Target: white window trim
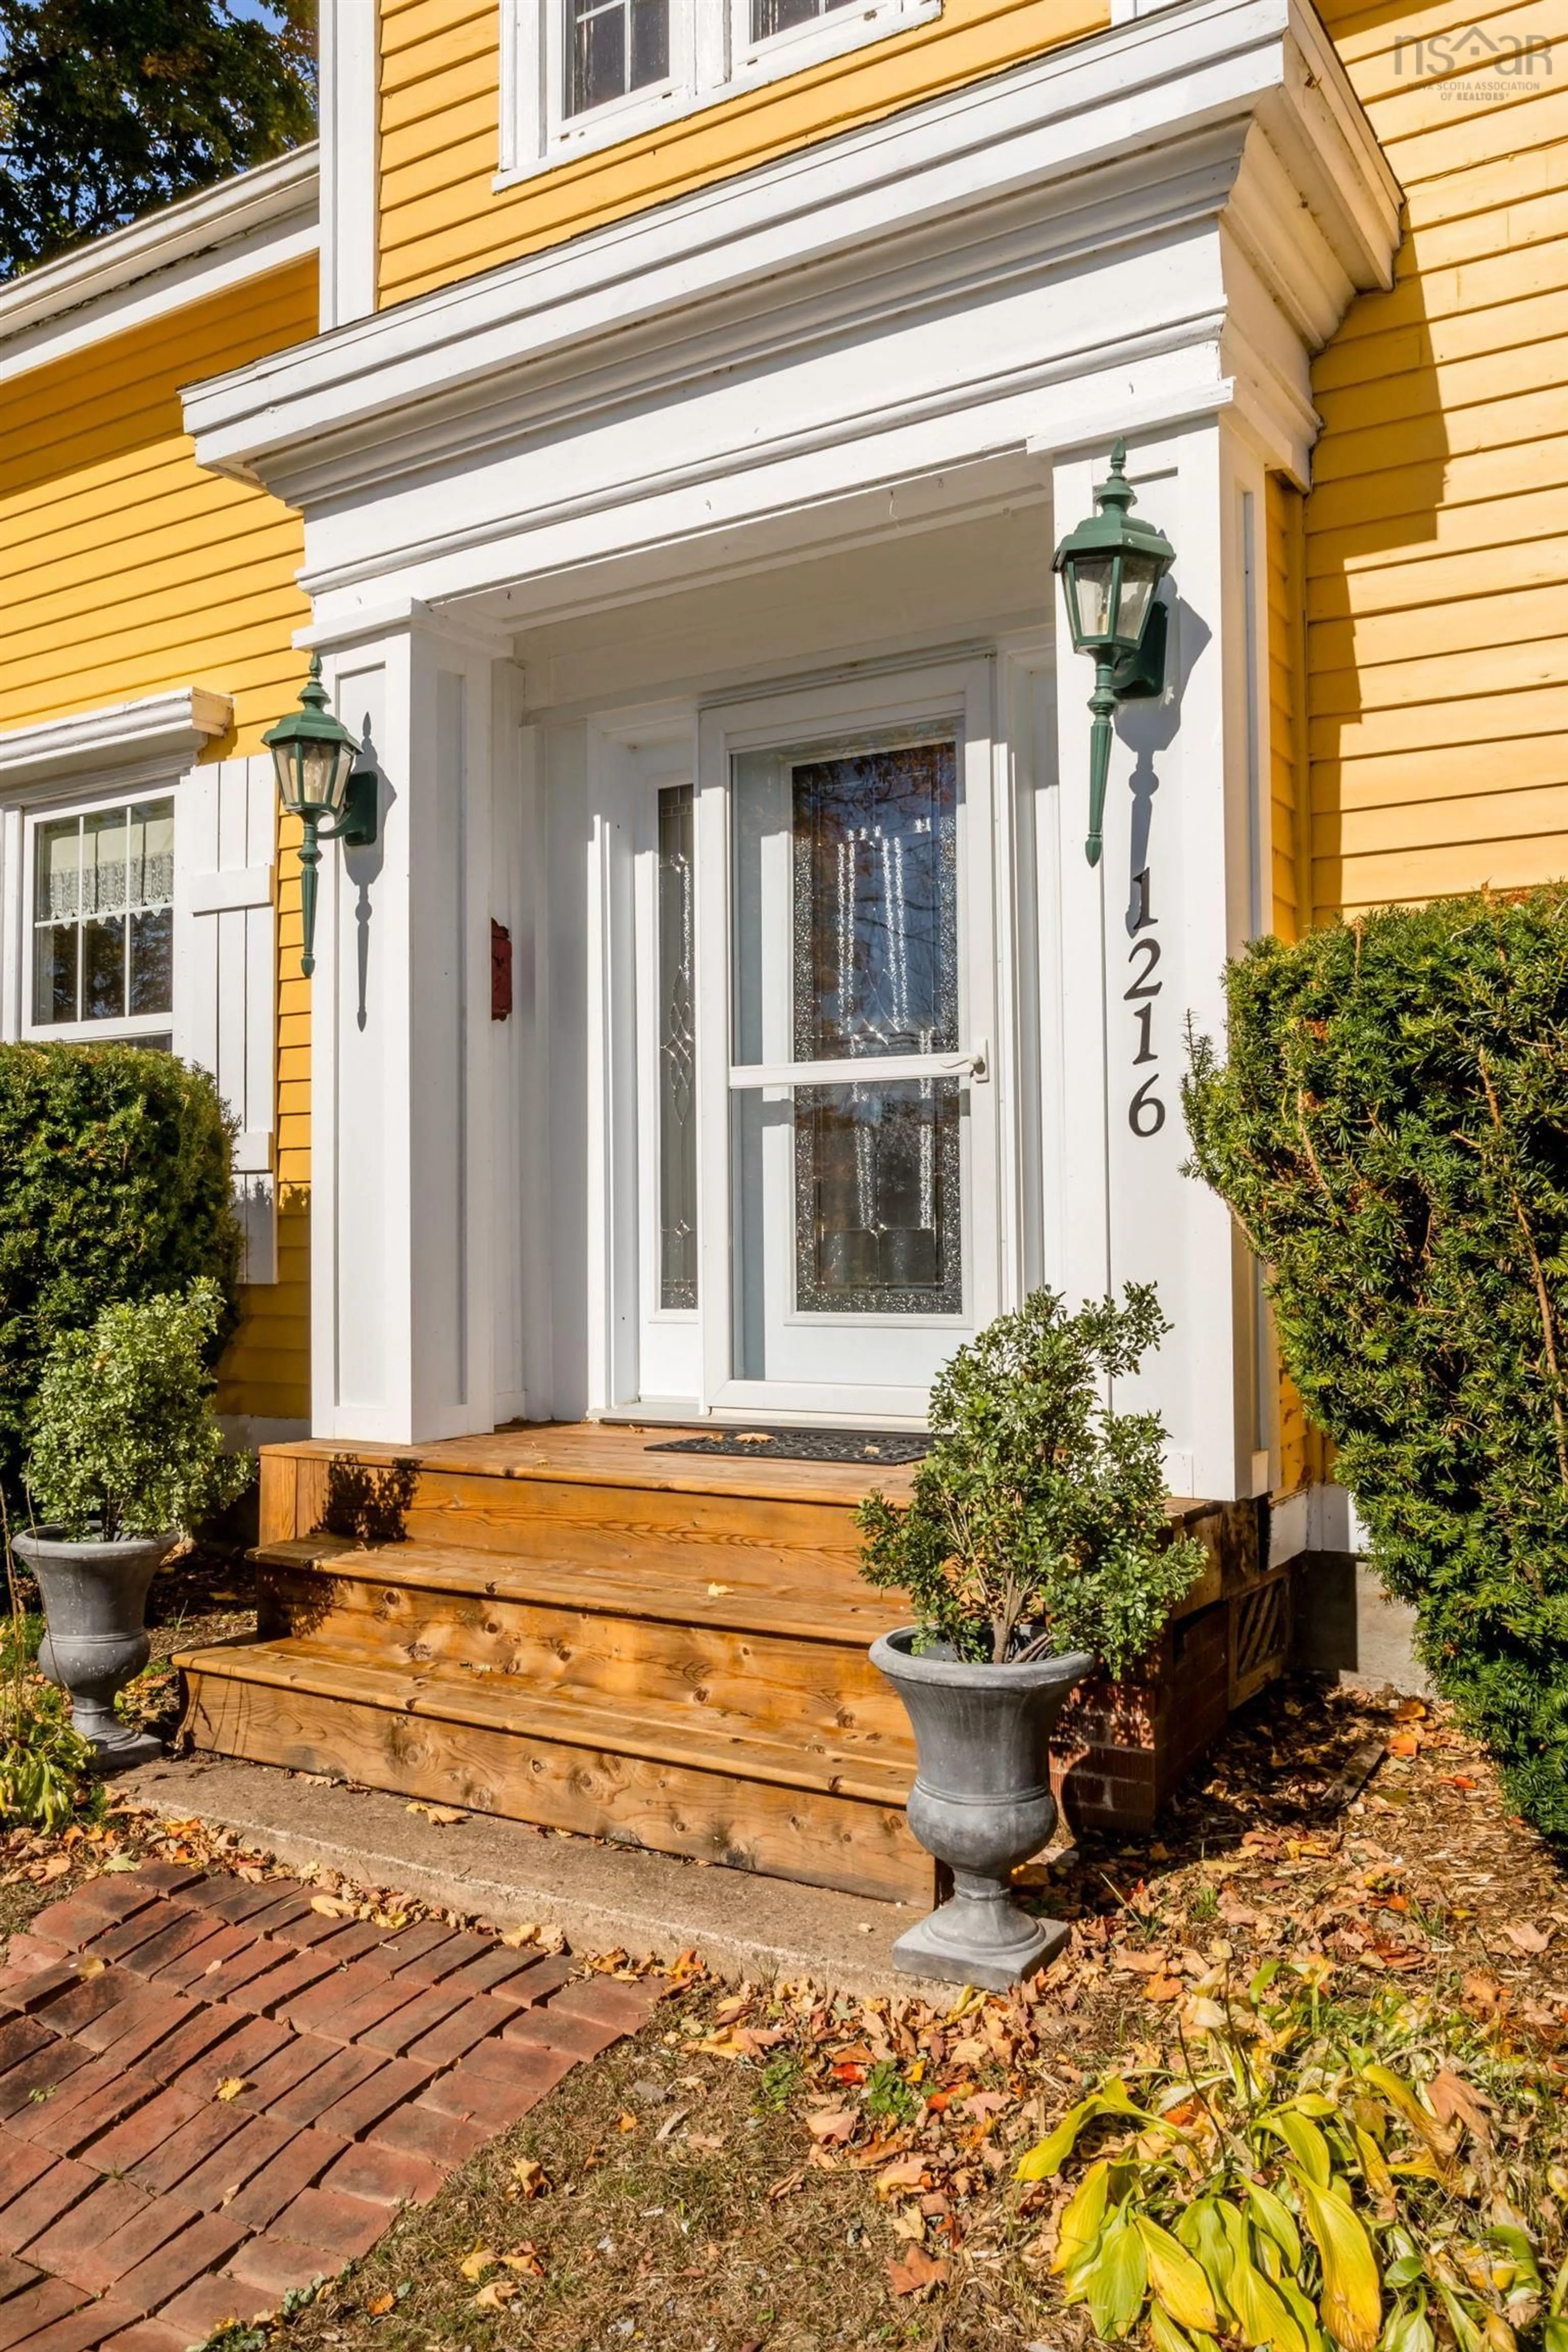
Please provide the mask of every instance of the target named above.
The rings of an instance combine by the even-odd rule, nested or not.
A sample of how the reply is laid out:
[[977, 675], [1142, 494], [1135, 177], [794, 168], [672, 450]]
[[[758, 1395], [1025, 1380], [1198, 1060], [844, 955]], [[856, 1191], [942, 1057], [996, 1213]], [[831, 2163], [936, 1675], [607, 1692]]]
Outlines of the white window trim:
[[233, 709], [227, 698], [199, 688], [183, 688], [0, 732], [0, 936], [5, 946], [0, 961], [0, 1037], [75, 1042], [135, 1034], [163, 1034], [177, 1027], [173, 1015], [129, 1016], [124, 1023], [37, 1024], [31, 1020], [32, 936], [31, 819], [142, 799], [173, 795], [178, 844], [182, 779], [205, 744], [228, 729]]
[[664, 79], [574, 117], [564, 109], [567, 0], [501, 0], [502, 20], [500, 166], [492, 184], [498, 191], [535, 177], [576, 157], [599, 152], [655, 128], [934, 19], [942, 14], [942, 0], [871, 0], [868, 6], [844, 5], [758, 43], [751, 38], [752, 0], [669, 0], [669, 71]]

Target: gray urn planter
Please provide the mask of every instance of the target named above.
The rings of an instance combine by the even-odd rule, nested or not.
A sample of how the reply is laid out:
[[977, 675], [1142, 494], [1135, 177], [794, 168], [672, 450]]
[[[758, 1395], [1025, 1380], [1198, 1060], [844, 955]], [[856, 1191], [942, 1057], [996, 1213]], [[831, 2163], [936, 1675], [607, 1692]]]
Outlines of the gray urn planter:
[[70, 1696], [74, 1728], [93, 1746], [99, 1770], [116, 1771], [162, 1756], [163, 1745], [153, 1735], [136, 1731], [115, 1717], [113, 1696], [147, 1662], [151, 1648], [142, 1620], [152, 1574], [178, 1540], [177, 1535], [110, 1542], [68, 1539], [48, 1528], [14, 1537], [14, 1549], [34, 1573], [43, 1600], [46, 1631], [37, 1659], [43, 1675]]
[[1056, 1954], [1068, 1936], [1065, 1924], [1029, 1917], [1010, 1895], [1010, 1873], [1048, 1843], [1058, 1815], [1049, 1783], [1049, 1744], [1054, 1727], [1073, 1687], [1094, 1669], [1090, 1654], [1069, 1653], [1026, 1663], [968, 1664], [940, 1650], [913, 1654], [916, 1628], [893, 1632], [872, 1644], [869, 1657], [900, 1693], [918, 1741], [918, 1771], [907, 1809], [910, 1826], [921, 1845], [953, 1871], [954, 1895], [893, 1945], [894, 1964], [913, 1974], [997, 1990], [1022, 1980]]

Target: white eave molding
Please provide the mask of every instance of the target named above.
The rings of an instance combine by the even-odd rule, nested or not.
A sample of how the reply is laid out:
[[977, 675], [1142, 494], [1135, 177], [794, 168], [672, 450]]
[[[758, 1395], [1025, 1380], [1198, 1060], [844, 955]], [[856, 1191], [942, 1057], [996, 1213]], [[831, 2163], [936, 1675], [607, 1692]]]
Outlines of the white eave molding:
[[19, 277], [0, 289], [0, 381], [246, 278], [285, 267], [318, 249], [319, 150], [314, 142], [179, 201]]
[[0, 732], [0, 793], [11, 797], [25, 790], [49, 794], [97, 777], [111, 787], [145, 772], [179, 772], [190, 764], [209, 741], [226, 733], [233, 717], [228, 697], [195, 686]]
[[[871, 253], [1019, 199], [1078, 218], [1079, 236], [1098, 231], [1090, 173], [1169, 182], [1171, 151], [1208, 132], [1260, 125], [1341, 278], [1339, 310], [1353, 290], [1391, 284], [1401, 192], [1320, 23], [1300, 0], [1179, 0], [1178, 4], [576, 239], [363, 319], [186, 393], [186, 418], [204, 466], [269, 486], [297, 504], [334, 498], [515, 431], [544, 386], [619, 352], [622, 395], [649, 383], [668, 394], [670, 347], [700, 337], [705, 372], [755, 341], [746, 331], [758, 308], [782, 310], [781, 275], [852, 257], [860, 278], [877, 274]], [[1325, 289], [1311, 305], [1318, 341], [1334, 326]], [[1289, 244], [1261, 240], [1265, 260], [1289, 263]]]

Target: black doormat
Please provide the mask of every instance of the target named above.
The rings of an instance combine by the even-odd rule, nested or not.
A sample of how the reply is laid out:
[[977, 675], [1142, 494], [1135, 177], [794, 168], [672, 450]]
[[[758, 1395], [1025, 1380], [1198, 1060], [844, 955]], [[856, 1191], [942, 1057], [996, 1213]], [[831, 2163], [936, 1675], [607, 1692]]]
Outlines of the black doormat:
[[652, 1443], [646, 1450], [755, 1459], [837, 1462], [885, 1466], [920, 1462], [929, 1450], [931, 1439], [921, 1433], [847, 1429], [783, 1428], [761, 1432], [726, 1431]]

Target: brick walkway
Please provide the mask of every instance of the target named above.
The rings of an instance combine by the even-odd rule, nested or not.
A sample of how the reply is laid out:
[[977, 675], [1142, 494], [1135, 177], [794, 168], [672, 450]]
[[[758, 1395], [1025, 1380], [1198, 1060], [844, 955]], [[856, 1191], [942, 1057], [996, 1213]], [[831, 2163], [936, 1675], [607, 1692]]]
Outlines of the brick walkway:
[[230, 2318], [247, 2320], [371, 2249], [403, 2205], [434, 2197], [453, 2168], [522, 2116], [567, 2072], [647, 2021], [661, 1986], [572, 1978], [571, 1963], [426, 1920], [393, 1933], [312, 1909], [310, 1889], [282, 1879], [260, 1884], [158, 1864], [91, 1881], [13, 1938], [0, 1996], [0, 2352], [184, 2352]]

